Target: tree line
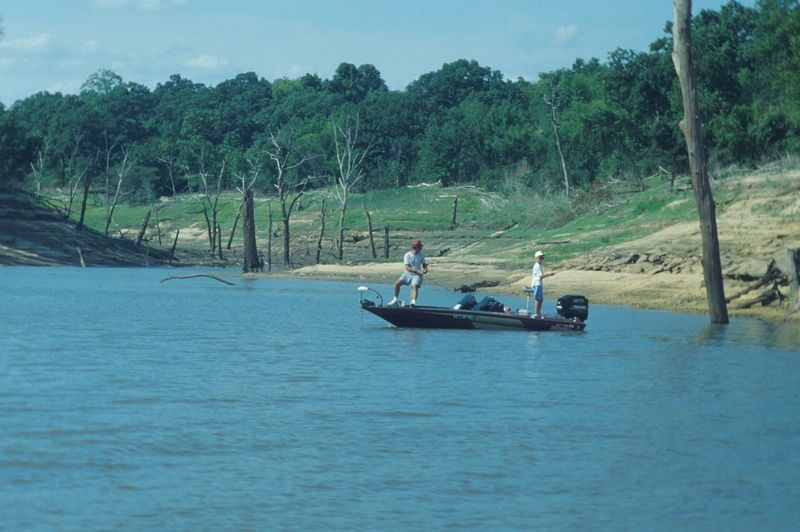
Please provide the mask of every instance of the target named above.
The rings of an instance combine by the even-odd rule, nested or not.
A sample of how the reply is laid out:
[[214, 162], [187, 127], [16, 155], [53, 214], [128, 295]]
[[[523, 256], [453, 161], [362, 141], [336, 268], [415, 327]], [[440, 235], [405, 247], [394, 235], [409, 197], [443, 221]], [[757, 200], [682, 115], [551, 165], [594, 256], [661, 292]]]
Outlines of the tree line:
[[[104, 197], [110, 224], [117, 200], [149, 202], [156, 196], [200, 193], [211, 228], [220, 189], [251, 188], [283, 198], [282, 207], [290, 210], [296, 198], [311, 187], [332, 186], [341, 205], [346, 205], [348, 192], [403, 186], [419, 182], [474, 183], [496, 190], [512, 184], [545, 193], [573, 193], [610, 177], [640, 185], [644, 178], [660, 171], [687, 172], [688, 160], [678, 124], [683, 113], [679, 83], [672, 64], [672, 22], [666, 22], [664, 34], [642, 52], [616, 49], [603, 61], [577, 59], [571, 67], [540, 74], [538, 81], [506, 80], [499, 71], [464, 58], [422, 75], [402, 90], [389, 90], [376, 66], [341, 63], [329, 80], [310, 73], [299, 78], [268, 81], [249, 71], [210, 87], [175, 74], [152, 90], [106, 69], [89, 76], [78, 94], [37, 93], [0, 109], [0, 186], [24, 187], [36, 193], [57, 188], [66, 196], [68, 213], [82, 190]], [[758, 0], [753, 9], [731, 0], [717, 11], [703, 10], [692, 19], [693, 50], [709, 165], [750, 165], [797, 151], [800, 144], [800, 13], [797, 0]]]

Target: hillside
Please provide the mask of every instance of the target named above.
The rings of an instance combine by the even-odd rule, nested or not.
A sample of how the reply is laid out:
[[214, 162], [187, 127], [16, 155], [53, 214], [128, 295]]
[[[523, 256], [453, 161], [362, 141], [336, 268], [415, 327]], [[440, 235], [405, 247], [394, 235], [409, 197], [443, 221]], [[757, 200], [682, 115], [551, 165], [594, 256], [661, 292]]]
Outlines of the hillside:
[[59, 266], [67, 265], [74, 266], [88, 265], [93, 266], [142, 266], [162, 263], [166, 257], [162, 250], [137, 249], [132, 240], [110, 238], [90, 228], [85, 227], [79, 230], [76, 223], [66, 220], [62, 214], [42, 201], [24, 194], [5, 192], [0, 194], [0, 266], [20, 265]]
[[[321, 265], [314, 265], [322, 190], [304, 197], [291, 225], [293, 268], [282, 268], [281, 229], [276, 215], [273, 228], [272, 271], [264, 274], [391, 283], [400, 272], [399, 262], [411, 239], [422, 238], [431, 267], [428, 283], [455, 288], [465, 285], [489, 284], [491, 293], [517, 294], [528, 281], [533, 254], [538, 248], [546, 251], [546, 298], [551, 301], [563, 293], [585, 293], [593, 302], [706, 313], [701, 263], [701, 242], [692, 193], [684, 177], [669, 192], [667, 183], [651, 179], [643, 192], [607, 186], [575, 199], [571, 207], [548, 198], [506, 197], [467, 186], [443, 188], [435, 184], [371, 193], [353, 200], [348, 212], [344, 262], [334, 258], [332, 237], [336, 224], [335, 207], [328, 207]], [[756, 172], [719, 176], [713, 182], [726, 292], [729, 297], [751, 286], [766, 273], [772, 259], [785, 272], [786, 250], [800, 250], [800, 170], [774, 165]], [[109, 241], [93, 231], [77, 235], [73, 224], [64, 224], [57, 215], [29, 214], [6, 195], [0, 215], [0, 264], [77, 264], [79, 246], [90, 265], [143, 265], [145, 261], [132, 245], [148, 207], [121, 206], [116, 217], [118, 233], [128, 238]], [[234, 238], [230, 251], [226, 246], [238, 203], [236, 195], [223, 198], [220, 218], [223, 228], [223, 260], [209, 254], [205, 223], [196, 198], [162, 199], [157, 222], [151, 222], [148, 230], [149, 256], [165, 256], [177, 228], [181, 231], [176, 255], [183, 264], [238, 267], [241, 259], [240, 237]], [[789, 304], [737, 308], [771, 288], [771, 284], [732, 300], [728, 309], [732, 316], [744, 315], [783, 319]], [[260, 252], [266, 257], [266, 226], [268, 202], [276, 213], [275, 200], [260, 199], [256, 210]], [[372, 259], [363, 206], [367, 205], [372, 216], [378, 259]], [[87, 214], [88, 223], [97, 227], [103, 210], [95, 204]], [[390, 227], [390, 258], [382, 259], [384, 228]], [[452, 230], [449, 226], [454, 197], [458, 197], [458, 225]], [[778, 289], [788, 296], [788, 285]]]

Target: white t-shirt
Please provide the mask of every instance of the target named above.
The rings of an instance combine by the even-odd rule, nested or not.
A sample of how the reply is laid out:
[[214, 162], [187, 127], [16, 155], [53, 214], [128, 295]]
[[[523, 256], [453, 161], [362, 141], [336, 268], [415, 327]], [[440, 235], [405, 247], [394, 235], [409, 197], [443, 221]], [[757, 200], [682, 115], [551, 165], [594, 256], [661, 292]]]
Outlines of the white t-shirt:
[[543, 269], [541, 263], [537, 262], [533, 264], [532, 273], [532, 281], [531, 286], [534, 287], [542, 284]]
[[404, 257], [404, 264], [410, 266], [414, 270], [421, 270], [423, 265], [426, 263], [424, 255], [422, 251], [418, 251], [416, 254], [412, 251], [408, 251]]

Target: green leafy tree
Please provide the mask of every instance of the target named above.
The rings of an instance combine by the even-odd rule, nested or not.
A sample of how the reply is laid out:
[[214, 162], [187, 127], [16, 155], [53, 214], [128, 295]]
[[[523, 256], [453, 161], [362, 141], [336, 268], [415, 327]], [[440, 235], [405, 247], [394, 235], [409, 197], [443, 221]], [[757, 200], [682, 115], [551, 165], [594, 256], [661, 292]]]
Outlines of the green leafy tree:
[[10, 189], [18, 187], [24, 181], [26, 165], [33, 159], [34, 145], [26, 135], [25, 130], [12, 113], [6, 111], [0, 103], [0, 189]]
[[351, 103], [357, 103], [363, 100], [370, 92], [387, 90], [386, 86], [378, 70], [372, 65], [368, 64], [357, 67], [349, 63], [341, 63], [337, 68], [335, 73], [329, 84], [329, 89], [331, 93], [338, 95], [346, 102]]
[[751, 69], [747, 71], [744, 85], [746, 92], [757, 96], [751, 104], [752, 116], [749, 121], [757, 153], [769, 152], [775, 149], [783, 150], [800, 148], [800, 91], [800, 81], [797, 74], [800, 70], [800, 3], [796, 0], [758, 0], [756, 9], [757, 13], [753, 30], [753, 39], [747, 45], [744, 56]]

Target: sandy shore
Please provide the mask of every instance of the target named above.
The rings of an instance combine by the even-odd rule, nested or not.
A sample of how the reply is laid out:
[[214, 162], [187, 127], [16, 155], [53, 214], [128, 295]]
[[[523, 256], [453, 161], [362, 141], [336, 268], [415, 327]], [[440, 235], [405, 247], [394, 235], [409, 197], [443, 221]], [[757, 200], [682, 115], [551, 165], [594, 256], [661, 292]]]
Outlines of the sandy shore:
[[[545, 308], [553, 309], [558, 296], [569, 294], [583, 294], [593, 303], [704, 314], [708, 312], [702, 273], [692, 272], [675, 274], [670, 272], [640, 274], [624, 272], [594, 271], [575, 269], [560, 269], [557, 264], [549, 267], [545, 281]], [[498, 282], [497, 286], [478, 289], [477, 294], [522, 296], [522, 288], [530, 284], [530, 274], [527, 270], [511, 271], [489, 266], [476, 269], [474, 264], [464, 264], [442, 258], [430, 260], [431, 267], [425, 284], [453, 289], [481, 282]], [[365, 263], [361, 264], [331, 264], [308, 266], [291, 271], [268, 275], [325, 280], [351, 281], [362, 284], [376, 283], [389, 284], [395, 281], [402, 269], [400, 264]], [[732, 304], [727, 308], [731, 317], [754, 317], [779, 322], [785, 321], [788, 304], [738, 309]], [[800, 321], [800, 312], [796, 312], [788, 318], [792, 321]], [[740, 288], [741, 284], [725, 288], [729, 293]]]

